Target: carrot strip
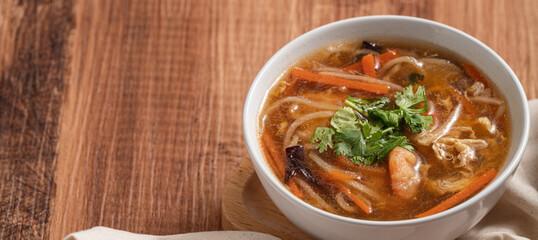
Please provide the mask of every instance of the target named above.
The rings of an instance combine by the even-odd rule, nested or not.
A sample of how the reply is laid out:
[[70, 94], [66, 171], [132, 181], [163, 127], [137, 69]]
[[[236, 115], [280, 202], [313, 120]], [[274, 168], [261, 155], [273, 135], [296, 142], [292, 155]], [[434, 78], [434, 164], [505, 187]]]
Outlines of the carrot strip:
[[462, 63], [462, 66], [465, 70], [471, 79], [478, 82], [483, 83], [485, 88], [488, 88], [489, 84], [488, 83], [482, 75], [473, 65]]
[[459, 203], [477, 191], [491, 181], [497, 174], [497, 173], [494, 169], [490, 169], [485, 173], [477, 179], [460, 191], [433, 208], [425, 212], [415, 216], [417, 218], [429, 216], [434, 214], [439, 213], [448, 209]]
[[451, 93], [462, 105], [465, 111], [469, 114], [474, 115], [478, 113], [478, 110], [473, 106], [471, 102], [460, 93], [455, 90], [454, 88], [450, 87], [448, 87], [448, 89]]
[[395, 50], [386, 50], [388, 51], [384, 53], [379, 55], [377, 58], [379, 62], [380, 66], [382, 66], [386, 63], [395, 58], [398, 57], [398, 52]]
[[280, 154], [278, 154], [276, 146], [273, 140], [270, 135], [266, 130], [262, 135], [262, 141], [265, 143], [276, 168], [275, 169], [280, 175], [278, 176], [284, 176], [285, 167], [285, 163], [284, 160]]
[[268, 148], [263, 148], [264, 152], [265, 157], [266, 156], [268, 164], [269, 164], [271, 168], [275, 173], [278, 179], [284, 179], [282, 175], [276, 165], [275, 162], [270, 154], [267, 149]]
[[350, 172], [346, 172], [339, 170], [335, 170], [327, 172], [327, 176], [328, 176], [330, 180], [335, 181], [347, 181], [359, 179], [361, 177], [358, 175]]
[[358, 197], [352, 193], [351, 192], [351, 191], [342, 184], [338, 182], [333, 182], [333, 183], [336, 187], [339, 190], [343, 193], [358, 206], [366, 213], [370, 215], [372, 211], [370, 207], [366, 204]]
[[366, 91], [375, 93], [380, 94], [387, 94], [389, 91], [389, 87], [384, 85], [360, 82], [356, 81], [348, 80], [340, 78], [318, 74], [306, 71], [296, 68], [292, 69], [292, 76], [297, 78], [329, 85], [342, 86], [353, 89]]
[[362, 70], [362, 65], [361, 61], [359, 61], [357, 62], [342, 68], [342, 70], [347, 71], [354, 71], [361, 72]]
[[377, 78], [377, 75], [375, 69], [375, 59], [373, 55], [374, 54], [369, 54], [365, 56], [364, 56], [361, 61], [363, 70], [366, 75], [371, 77], [373, 78]]
[[297, 197], [301, 199], [305, 198], [304, 197], [304, 195], [300, 189], [292, 178], [288, 184], [292, 193]]

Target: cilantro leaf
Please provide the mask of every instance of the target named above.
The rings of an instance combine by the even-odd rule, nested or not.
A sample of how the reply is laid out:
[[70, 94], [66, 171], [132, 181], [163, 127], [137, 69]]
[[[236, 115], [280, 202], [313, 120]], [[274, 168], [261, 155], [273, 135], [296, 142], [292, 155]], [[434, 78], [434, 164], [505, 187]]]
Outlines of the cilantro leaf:
[[320, 153], [325, 151], [329, 148], [333, 149], [333, 142], [332, 138], [336, 133], [335, 129], [331, 128], [323, 127], [317, 127], [315, 131], [313, 136], [311, 140], [311, 143], [321, 142], [316, 146], [316, 149], [319, 149]]
[[[423, 86], [418, 87], [416, 92], [413, 94], [413, 86], [408, 86], [401, 91], [395, 94], [396, 99], [395, 103], [402, 109], [412, 111], [415, 113], [422, 113], [427, 112], [428, 108], [426, 103], [426, 99], [425, 90]], [[420, 109], [412, 109], [415, 105], [424, 102], [424, 106]]]
[[335, 152], [339, 155], [358, 156], [366, 154], [366, 143], [363, 135], [361, 130], [343, 130], [338, 132], [338, 133], [335, 137]]
[[357, 117], [355, 113], [352, 108], [348, 107], [343, 107], [338, 110], [333, 116], [331, 120], [331, 124], [336, 130], [351, 129], [359, 129], [359, 127], [357, 123]]
[[[396, 99], [395, 103], [401, 109], [403, 113], [403, 117], [406, 123], [409, 127], [412, 132], [419, 133], [424, 129], [429, 130], [431, 125], [433, 122], [433, 118], [430, 116], [423, 116], [419, 113], [424, 113], [428, 111], [427, 99], [426, 98], [425, 89], [423, 86], [419, 86], [414, 94], [412, 86], [408, 86], [402, 90], [403, 91], [395, 95]], [[417, 109], [415, 108], [419, 103], [423, 103], [422, 107]]]
[[412, 73], [404, 77], [404, 81], [405, 79], [410, 85], [414, 85], [418, 83], [419, 81], [423, 81], [425, 77], [422, 75], [418, 73]]
[[399, 124], [403, 116], [403, 112], [400, 110], [387, 110], [375, 109], [370, 112], [370, 113], [374, 116], [378, 118], [385, 124], [389, 126], [395, 127], [399, 127]]
[[380, 109], [386, 106], [390, 103], [390, 99], [388, 98], [376, 98], [360, 99], [351, 97], [347, 97], [349, 98], [344, 103], [366, 117], [369, 117], [369, 111], [376, 109]]

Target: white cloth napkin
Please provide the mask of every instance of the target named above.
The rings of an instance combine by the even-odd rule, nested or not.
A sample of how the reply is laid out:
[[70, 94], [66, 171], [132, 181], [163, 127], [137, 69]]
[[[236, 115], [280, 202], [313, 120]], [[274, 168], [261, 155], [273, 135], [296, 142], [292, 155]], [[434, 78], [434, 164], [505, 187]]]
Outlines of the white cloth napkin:
[[[523, 158], [514, 176], [508, 183], [508, 189], [498, 203], [487, 216], [473, 228], [458, 239], [461, 240], [505, 240], [538, 239], [538, 193], [537, 189], [538, 183], [538, 120], [538, 99], [528, 102], [529, 106], [531, 119], [530, 138]], [[103, 227], [96, 227], [87, 230], [70, 234], [63, 240], [178, 240], [202, 240], [206, 239], [221, 240], [238, 240], [247, 239], [274, 240], [280, 239], [267, 234], [241, 231], [226, 231], [204, 232], [183, 234], [164, 236], [158, 236], [135, 234]]]

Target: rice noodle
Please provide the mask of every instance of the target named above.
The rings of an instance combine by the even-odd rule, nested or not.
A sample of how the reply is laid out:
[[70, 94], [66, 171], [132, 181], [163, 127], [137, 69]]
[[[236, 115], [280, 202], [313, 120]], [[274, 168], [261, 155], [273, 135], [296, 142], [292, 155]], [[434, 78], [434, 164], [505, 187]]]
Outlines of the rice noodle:
[[319, 72], [344, 72], [341, 68], [331, 67], [320, 63], [316, 63], [313, 69], [314, 71]]
[[444, 59], [429, 57], [425, 58], [422, 58], [420, 61], [427, 64], [432, 64], [441, 65], [445, 67], [450, 68], [453, 70], [460, 72], [461, 72], [461, 69], [457, 66], [449, 61]]
[[329, 204], [320, 196], [314, 191], [310, 185], [303, 180], [299, 178], [296, 177], [295, 180], [296, 182], [306, 194], [314, 200], [316, 201], [315, 203], [321, 208], [325, 210], [334, 212], [334, 208]]
[[394, 89], [400, 91], [403, 89], [400, 85], [385, 81], [370, 77], [369, 76], [352, 74], [341, 72], [319, 72], [319, 74], [329, 76], [337, 77], [350, 80], [354, 80], [364, 82], [376, 84], [389, 86]]
[[392, 76], [400, 70], [401, 66], [401, 64], [398, 64], [396, 65], [392, 68], [390, 70], [387, 74], [383, 76], [383, 80], [389, 82]]
[[494, 98], [482, 96], [476, 96], [474, 97], [470, 97], [470, 100], [479, 102], [488, 104], [492, 104], [499, 105], [503, 104], [503, 101]]
[[321, 118], [325, 118], [332, 117], [335, 112], [333, 111], [319, 111], [317, 112], [311, 113], [303, 116], [294, 121], [290, 126], [287, 131], [284, 140], [284, 146], [289, 146], [291, 139], [292, 135], [297, 128], [305, 122], [314, 119]]
[[[382, 197], [374, 191], [362, 184], [356, 181], [352, 180], [348, 182], [345, 183], [350, 187], [351, 187], [360, 192], [378, 201], [381, 201]], [[309, 157], [321, 168], [326, 172], [337, 170], [336, 168], [332, 166], [327, 163], [320, 157], [316, 154], [312, 152], [310, 152]]]
[[327, 163], [316, 154], [312, 152], [310, 152], [309, 157], [321, 168], [326, 172], [332, 171], [337, 169]]
[[422, 68], [422, 62], [421, 62], [416, 59], [412, 57], [406, 56], [401, 56], [403, 57], [398, 57], [389, 61], [390, 62], [385, 63], [383, 67], [379, 71], [381, 76], [385, 75], [386, 72], [390, 69], [397, 64], [402, 63], [406, 63], [412, 65], [418, 70], [421, 75], [424, 75], [424, 71]]
[[443, 136], [449, 131], [456, 121], [460, 116], [462, 106], [461, 102], [450, 115], [444, 125], [441, 126], [432, 131], [420, 133], [415, 138], [418, 143], [422, 145], [430, 145], [435, 141]]
[[334, 199], [339, 207], [345, 211], [349, 212], [354, 213], [360, 210], [360, 209], [357, 205], [353, 204], [349, 204], [349, 203], [344, 197], [343, 193], [341, 192], [340, 192], [336, 194]]
[[376, 192], [362, 184], [356, 181], [349, 181], [347, 185], [357, 190], [358, 191], [363, 193], [368, 196], [377, 201], [381, 201], [382, 199], [382, 197]]
[[285, 103], [291, 102], [298, 103], [317, 108], [322, 109], [328, 110], [332, 110], [336, 111], [340, 108], [339, 106], [322, 102], [314, 101], [308, 99], [303, 97], [291, 96], [279, 100], [276, 102], [263, 113], [263, 115], [266, 115], [275, 110], [281, 105]]
[[501, 104], [503, 105], [500, 105], [496, 113], [495, 118], [497, 119], [501, 117], [505, 112], [506, 108], [505, 104]]

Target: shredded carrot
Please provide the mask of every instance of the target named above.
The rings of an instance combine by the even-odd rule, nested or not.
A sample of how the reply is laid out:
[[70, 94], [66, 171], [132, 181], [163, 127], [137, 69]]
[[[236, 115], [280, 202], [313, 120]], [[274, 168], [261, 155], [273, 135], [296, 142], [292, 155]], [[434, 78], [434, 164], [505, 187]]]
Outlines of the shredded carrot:
[[373, 55], [374, 54], [369, 54], [365, 56], [364, 56], [361, 61], [362, 63], [362, 68], [365, 74], [373, 78], [377, 78], [377, 76], [375, 68], [375, 59]]
[[494, 169], [490, 169], [485, 173], [477, 179], [460, 191], [433, 208], [425, 212], [415, 216], [416, 218], [424, 217], [439, 213], [448, 209], [454, 206], [462, 201], [471, 195], [490, 182], [497, 174], [497, 173]]
[[344, 86], [348, 88], [366, 91], [375, 93], [380, 94], [387, 94], [389, 91], [389, 87], [384, 85], [360, 82], [356, 81], [348, 80], [340, 78], [318, 74], [306, 71], [296, 68], [292, 69], [292, 76], [297, 78], [329, 85]]
[[473, 65], [463, 63], [461, 64], [471, 79], [478, 82], [483, 83], [485, 88], [488, 88], [489, 84], [488, 83], [482, 75]]
[[362, 70], [362, 65], [361, 61], [359, 61], [357, 62], [342, 68], [342, 70], [347, 71], [354, 71], [361, 72]]
[[292, 178], [288, 184], [292, 193], [297, 197], [301, 199], [305, 198], [304, 197], [304, 195], [300, 189], [295, 182], [293, 178]]
[[451, 93], [462, 105], [465, 111], [469, 114], [474, 115], [478, 113], [478, 111], [467, 98], [453, 88], [452, 87], [448, 87], [448, 89]]
[[390, 50], [390, 49], [386, 52], [384, 53], [379, 55], [377, 58], [379, 62], [380, 66], [382, 66], [386, 63], [395, 58], [398, 57], [398, 52], [395, 50]]
[[279, 177], [284, 176], [285, 166], [285, 161], [282, 157], [282, 155], [277, 152], [277, 149], [275, 144], [269, 133], [267, 131], [262, 134], [262, 140], [266, 145], [272, 159], [274, 163], [275, 168], [274, 169], [278, 171], [279, 175]]
[[327, 171], [327, 176], [333, 181], [342, 181], [347, 182], [345, 181], [355, 180], [360, 178], [360, 176], [351, 172], [347, 172], [339, 170], [333, 170], [328, 172]]
[[366, 204], [358, 197], [352, 193], [351, 192], [351, 191], [342, 184], [339, 182], [333, 182], [334, 186], [336, 186], [337, 189], [343, 193], [358, 206], [366, 213], [370, 215], [372, 211], [370, 207]]
[[284, 179], [282, 175], [278, 169], [275, 163], [275, 162], [269, 153], [267, 149], [268, 148], [263, 148], [264, 152], [265, 157], [266, 155], [267, 161], [268, 163], [275, 173], [278, 179]]

